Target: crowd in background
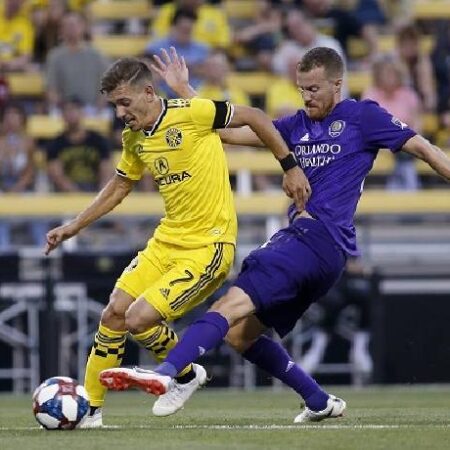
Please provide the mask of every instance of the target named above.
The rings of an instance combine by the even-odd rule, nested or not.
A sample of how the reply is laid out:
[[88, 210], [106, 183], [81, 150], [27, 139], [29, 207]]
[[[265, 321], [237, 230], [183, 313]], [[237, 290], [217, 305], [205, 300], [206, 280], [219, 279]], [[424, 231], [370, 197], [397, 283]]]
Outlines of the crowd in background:
[[[372, 71], [372, 82], [362, 93], [362, 98], [371, 98], [418, 131], [423, 131], [422, 117], [427, 113], [437, 116], [438, 130], [428, 137], [443, 148], [450, 147], [450, 28], [445, 20], [414, 22], [412, 0], [258, 0], [252, 19], [230, 19], [222, 1], [183, 0], [172, 2], [152, 0], [153, 13], [150, 18], [98, 22], [92, 18], [89, 0], [0, 0], [0, 192], [54, 191], [58, 192], [97, 191], [114, 171], [114, 151], [120, 149], [122, 124], [114, 116], [114, 112], [99, 93], [100, 78], [111, 60], [92, 44], [94, 36], [112, 34], [148, 36], [148, 44], [140, 56], [150, 61], [154, 53], [173, 45], [188, 63], [192, 83], [201, 96], [216, 99], [228, 99], [233, 103], [260, 106], [273, 118], [293, 113], [303, 105], [295, 84], [296, 64], [305, 52], [316, 46], [331, 46], [343, 56], [350, 71]], [[45, 94], [37, 98], [14, 97], [8, 84], [8, 75], [15, 72], [42, 72], [45, 83]], [[253, 97], [229, 80], [230, 72], [255, 71], [277, 75], [262, 97]], [[421, 183], [413, 162], [407, 158], [398, 160], [393, 173], [385, 183], [391, 189], [421, 189]], [[34, 139], [28, 131], [27, 120], [38, 113], [63, 122], [65, 130], [53, 137]], [[365, 50], [359, 57], [352, 56], [351, 43], [356, 36], [363, 43]], [[380, 48], [380, 36], [393, 35], [394, 47], [387, 52]], [[106, 132], [91, 129], [86, 124], [88, 118], [95, 122], [107, 123]], [[176, 95], [156, 78], [157, 88], [162, 95], [170, 97]], [[256, 177], [256, 188], [265, 189], [273, 185], [263, 177]], [[430, 51], [423, 51], [425, 35], [431, 35], [433, 42]], [[151, 180], [147, 179], [140, 185], [143, 190], [155, 189]], [[346, 86], [343, 95], [350, 96]]]

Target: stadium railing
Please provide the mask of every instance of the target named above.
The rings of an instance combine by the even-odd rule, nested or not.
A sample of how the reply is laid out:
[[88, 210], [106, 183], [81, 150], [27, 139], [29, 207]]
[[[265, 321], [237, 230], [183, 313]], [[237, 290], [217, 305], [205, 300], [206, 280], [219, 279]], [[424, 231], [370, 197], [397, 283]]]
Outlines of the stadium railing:
[[[364, 192], [357, 210], [357, 214], [414, 214], [439, 213], [446, 214], [450, 213], [450, 191], [446, 189], [431, 190], [414, 192], [391, 192], [383, 190], [368, 190]], [[4, 218], [13, 217], [62, 216], [70, 216], [76, 214], [95, 197], [91, 194], [63, 194], [53, 193], [40, 195], [32, 194], [25, 195], [15, 194], [3, 194], [0, 204], [0, 217]], [[246, 215], [280, 216], [284, 214], [289, 203], [289, 199], [281, 192], [279, 193], [254, 193], [250, 195], [235, 195], [237, 214]], [[162, 215], [164, 211], [162, 198], [156, 193], [136, 193], [132, 194], [110, 214], [120, 216]]]

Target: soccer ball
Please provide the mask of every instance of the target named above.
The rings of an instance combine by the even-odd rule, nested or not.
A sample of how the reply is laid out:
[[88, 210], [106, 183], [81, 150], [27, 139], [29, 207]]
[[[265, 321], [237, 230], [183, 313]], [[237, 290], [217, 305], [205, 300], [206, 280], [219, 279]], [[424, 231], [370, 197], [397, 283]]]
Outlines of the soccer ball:
[[89, 400], [86, 390], [73, 379], [68, 377], [58, 376], [46, 380], [33, 392], [33, 412], [38, 423], [48, 430], [59, 429], [74, 429], [88, 413], [89, 407]]

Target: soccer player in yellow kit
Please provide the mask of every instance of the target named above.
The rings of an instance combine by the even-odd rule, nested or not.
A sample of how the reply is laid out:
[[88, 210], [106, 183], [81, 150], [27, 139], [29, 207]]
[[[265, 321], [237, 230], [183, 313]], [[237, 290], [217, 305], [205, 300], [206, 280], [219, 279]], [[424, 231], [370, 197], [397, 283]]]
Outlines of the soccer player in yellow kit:
[[[283, 187], [286, 193], [295, 199], [301, 209], [308, 196], [309, 185], [301, 170], [292, 163], [292, 155], [267, 116], [258, 109], [198, 98], [166, 100], [158, 96], [153, 88], [151, 73], [146, 64], [135, 58], [122, 58], [114, 63], [105, 73], [102, 79], [102, 90], [116, 109], [116, 113], [126, 124], [123, 134], [123, 149], [116, 173], [88, 207], [69, 223], [47, 232], [46, 254], [118, 205], [131, 191], [135, 182], [140, 179], [146, 168], [152, 173], [164, 201], [165, 215], [144, 250], [140, 251], [118, 279], [106, 307], [103, 312], [86, 368], [85, 385], [90, 398], [91, 411], [84, 423], [85, 427], [102, 427], [102, 409], [106, 390], [98, 380], [100, 371], [119, 366], [123, 355], [127, 333], [151, 352], [157, 361], [162, 361], [177, 342], [177, 334], [165, 323], [181, 317], [213, 293], [224, 281], [233, 263], [237, 231], [237, 223], [225, 155], [216, 129], [233, 126], [249, 125], [280, 161], [285, 173]], [[202, 366], [194, 364], [183, 369], [176, 378], [176, 387], [158, 399], [153, 408], [153, 414], [161, 416], [172, 414], [179, 410], [196, 389], [206, 382], [206, 371]]]

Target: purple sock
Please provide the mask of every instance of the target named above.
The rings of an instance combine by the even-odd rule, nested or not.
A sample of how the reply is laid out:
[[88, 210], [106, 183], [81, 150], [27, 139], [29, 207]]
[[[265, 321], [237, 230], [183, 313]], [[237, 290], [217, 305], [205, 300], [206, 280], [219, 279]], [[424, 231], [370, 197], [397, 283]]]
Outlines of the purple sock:
[[249, 361], [261, 368], [293, 389], [303, 397], [308, 408], [315, 411], [320, 411], [326, 408], [329, 395], [320, 388], [316, 381], [302, 370], [298, 365], [293, 362], [291, 357], [281, 345], [266, 336], [261, 336], [242, 356]]
[[169, 353], [165, 361], [154, 370], [161, 374], [170, 376], [173, 378], [185, 367], [209, 350], [219, 345], [227, 334], [229, 327], [227, 320], [218, 312], [207, 312], [204, 316], [192, 324], [186, 331], [181, 339], [177, 344]]

